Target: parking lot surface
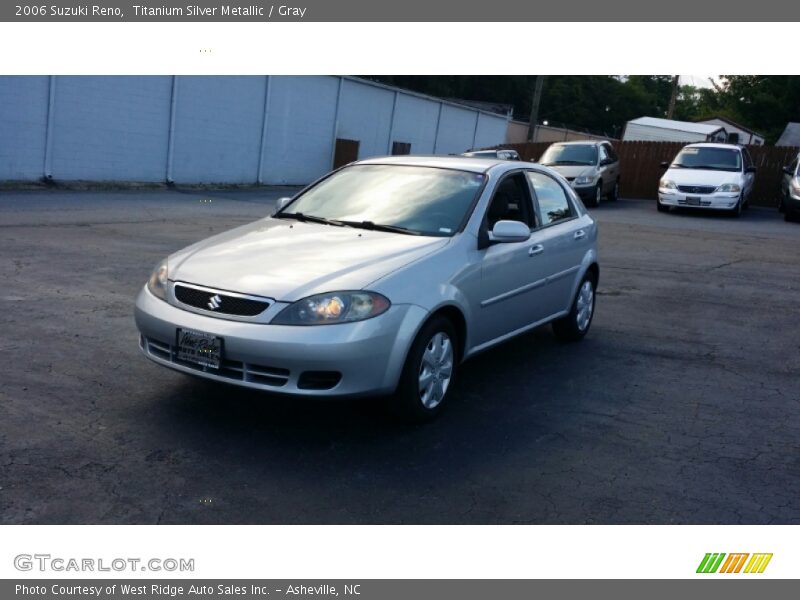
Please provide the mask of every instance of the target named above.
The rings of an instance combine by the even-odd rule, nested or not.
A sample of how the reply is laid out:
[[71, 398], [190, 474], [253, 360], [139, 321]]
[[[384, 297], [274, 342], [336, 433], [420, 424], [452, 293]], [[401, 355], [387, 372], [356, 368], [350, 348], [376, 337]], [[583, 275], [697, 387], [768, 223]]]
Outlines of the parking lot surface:
[[750, 209], [741, 219], [705, 214], [658, 214], [652, 202], [623, 200], [591, 210], [600, 223], [601, 276], [596, 316], [588, 338], [577, 344], [559, 344], [546, 326], [467, 362], [448, 411], [436, 423], [412, 428], [396, 425], [375, 399], [339, 402], [291, 400], [206, 383], [152, 364], [140, 355], [132, 313], [135, 296], [159, 258], [196, 240], [266, 215], [285, 189], [205, 192], [0, 192], [0, 523], [800, 523], [800, 225], [784, 223], [774, 211]]

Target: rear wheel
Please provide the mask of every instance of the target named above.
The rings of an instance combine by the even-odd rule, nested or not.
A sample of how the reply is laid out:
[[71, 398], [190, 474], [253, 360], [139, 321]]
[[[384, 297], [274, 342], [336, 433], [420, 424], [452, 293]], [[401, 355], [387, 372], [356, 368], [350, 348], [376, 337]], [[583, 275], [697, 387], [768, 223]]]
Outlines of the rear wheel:
[[564, 341], [577, 341], [583, 338], [588, 331], [594, 314], [596, 277], [591, 273], [587, 273], [580, 285], [575, 297], [569, 314], [553, 323], [553, 330], [557, 337]]
[[458, 355], [458, 340], [455, 328], [449, 320], [442, 316], [436, 316], [426, 323], [417, 335], [407, 356], [398, 387], [392, 399], [392, 407], [395, 414], [404, 421], [415, 423], [430, 421], [442, 411], [446, 403], [456, 375]]

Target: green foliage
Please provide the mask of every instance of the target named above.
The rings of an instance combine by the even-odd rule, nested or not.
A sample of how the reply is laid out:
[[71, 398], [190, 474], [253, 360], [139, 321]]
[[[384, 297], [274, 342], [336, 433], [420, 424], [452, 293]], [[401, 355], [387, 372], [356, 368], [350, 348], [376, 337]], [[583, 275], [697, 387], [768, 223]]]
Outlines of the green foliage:
[[[575, 128], [584, 128], [618, 138], [626, 121], [643, 116], [666, 117], [671, 91], [671, 75], [644, 75], [614, 76], [594, 75], [546, 76], [539, 113], [539, 120]], [[800, 76], [721, 76], [720, 82], [711, 88], [681, 87], [673, 118], [680, 120], [697, 120], [717, 115], [727, 117], [765, 135], [768, 143], [774, 143], [788, 121], [800, 121]], [[536, 75], [406, 76], [367, 76], [367, 78], [437, 96], [498, 103], [513, 105], [516, 119], [528, 121]]]

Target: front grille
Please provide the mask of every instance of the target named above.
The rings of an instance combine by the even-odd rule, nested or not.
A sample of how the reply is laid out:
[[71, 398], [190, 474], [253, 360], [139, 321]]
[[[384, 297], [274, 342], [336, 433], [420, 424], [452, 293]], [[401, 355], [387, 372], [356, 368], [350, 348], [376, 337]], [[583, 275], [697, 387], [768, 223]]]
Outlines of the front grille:
[[235, 296], [211, 290], [207, 290], [176, 284], [174, 289], [177, 300], [184, 304], [197, 308], [223, 314], [242, 316], [254, 316], [260, 314], [270, 306], [270, 302]]
[[716, 188], [715, 186], [695, 186], [679, 185], [677, 189], [681, 192], [691, 194], [710, 194], [714, 192]]
[[186, 367], [202, 373], [207, 373], [232, 380], [276, 387], [284, 386], [288, 381], [291, 372], [287, 369], [223, 359], [219, 369], [177, 359], [177, 350], [175, 346], [146, 337], [141, 335], [140, 346], [150, 355], [168, 362]]
[[699, 206], [706, 207], [711, 206], [712, 202], [709, 200], [700, 200], [699, 204], [689, 204], [687, 200], [685, 199], [678, 199], [678, 201], [677, 201], [679, 205], [694, 206]]

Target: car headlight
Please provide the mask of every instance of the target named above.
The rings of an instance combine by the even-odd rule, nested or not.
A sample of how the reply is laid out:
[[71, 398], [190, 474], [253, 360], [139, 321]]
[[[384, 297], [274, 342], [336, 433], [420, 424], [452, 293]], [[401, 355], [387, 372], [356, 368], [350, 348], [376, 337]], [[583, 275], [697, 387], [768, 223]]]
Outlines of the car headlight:
[[166, 300], [166, 289], [168, 278], [168, 264], [167, 259], [163, 259], [154, 269], [147, 283], [148, 290], [155, 296], [163, 300]]
[[374, 292], [352, 291], [342, 291], [319, 294], [302, 299], [286, 307], [272, 320], [272, 324], [289, 325], [321, 325], [360, 321], [377, 316], [388, 310], [391, 304], [389, 300], [383, 296]]
[[737, 193], [741, 191], [741, 187], [737, 184], [733, 183], [727, 183], [717, 187], [715, 191], [718, 192], [724, 192]]
[[576, 177], [574, 181], [576, 185], [584, 185], [591, 184], [594, 182], [595, 178], [594, 176], [578, 176], [580, 177]]
[[666, 189], [673, 190], [677, 189], [677, 185], [673, 181], [666, 179], [661, 179], [659, 183], [659, 188], [662, 189]]

